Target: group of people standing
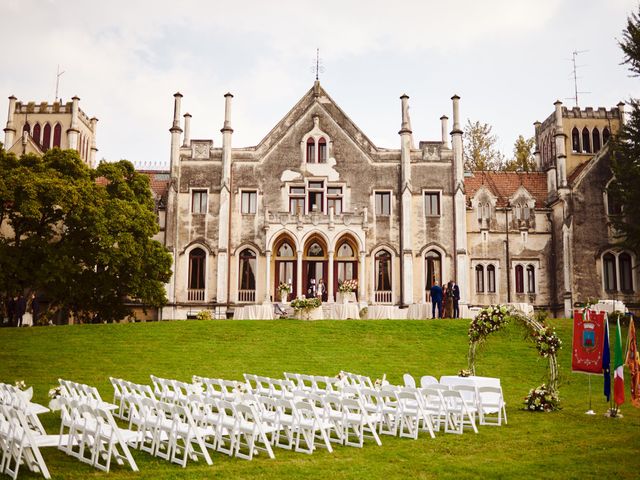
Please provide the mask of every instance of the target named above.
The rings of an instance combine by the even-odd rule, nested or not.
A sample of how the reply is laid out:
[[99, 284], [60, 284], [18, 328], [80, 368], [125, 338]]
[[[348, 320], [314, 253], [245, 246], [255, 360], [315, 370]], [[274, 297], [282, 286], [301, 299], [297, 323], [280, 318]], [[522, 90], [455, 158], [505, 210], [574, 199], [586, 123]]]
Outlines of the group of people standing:
[[18, 327], [25, 326], [31, 326], [37, 323], [40, 307], [35, 292], [33, 292], [27, 297], [20, 293], [10, 296], [5, 305], [5, 313], [3, 321], [4, 323], [8, 323], [8, 326], [14, 326]]
[[430, 290], [430, 296], [432, 303], [432, 318], [459, 318], [459, 309], [460, 291], [459, 287], [454, 281], [450, 281], [443, 287], [440, 286], [435, 280]]
[[314, 278], [312, 278], [309, 283], [306, 298], [311, 298], [315, 297], [320, 299], [321, 301], [326, 302], [327, 300], [327, 289], [325, 284], [322, 278], [319, 279], [317, 285]]

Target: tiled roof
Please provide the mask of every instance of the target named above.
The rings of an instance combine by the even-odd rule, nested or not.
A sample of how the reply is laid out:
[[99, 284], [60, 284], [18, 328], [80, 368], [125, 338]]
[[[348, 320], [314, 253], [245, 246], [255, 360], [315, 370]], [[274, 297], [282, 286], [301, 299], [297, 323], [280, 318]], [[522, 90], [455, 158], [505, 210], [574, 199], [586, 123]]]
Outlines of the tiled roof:
[[[170, 180], [170, 171], [137, 170], [137, 173], [143, 174], [149, 177], [150, 183], [150, 187], [155, 196], [166, 201], [166, 197]], [[109, 181], [104, 177], [99, 177], [95, 180], [98, 185], [107, 185]]]
[[464, 178], [467, 200], [470, 200], [483, 185], [497, 197], [497, 206], [504, 206], [509, 198], [522, 186], [532, 195], [536, 202], [536, 207], [541, 207], [545, 205], [547, 198], [547, 175], [543, 172], [473, 172], [472, 176]]

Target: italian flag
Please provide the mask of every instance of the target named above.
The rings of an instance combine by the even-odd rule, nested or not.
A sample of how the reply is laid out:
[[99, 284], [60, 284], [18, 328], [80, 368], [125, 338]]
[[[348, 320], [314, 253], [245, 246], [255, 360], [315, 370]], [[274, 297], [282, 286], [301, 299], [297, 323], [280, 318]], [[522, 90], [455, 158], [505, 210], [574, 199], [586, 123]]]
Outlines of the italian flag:
[[623, 359], [621, 335], [620, 324], [618, 318], [617, 325], [614, 350], [615, 348], [614, 359], [614, 402], [618, 405], [624, 403], [624, 388], [623, 365]]

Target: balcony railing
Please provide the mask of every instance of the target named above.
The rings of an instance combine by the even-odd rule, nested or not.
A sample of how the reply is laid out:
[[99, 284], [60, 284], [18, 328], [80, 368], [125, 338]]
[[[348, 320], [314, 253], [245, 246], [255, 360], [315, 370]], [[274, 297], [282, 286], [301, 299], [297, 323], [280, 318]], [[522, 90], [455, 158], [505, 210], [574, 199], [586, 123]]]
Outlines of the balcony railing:
[[255, 303], [255, 300], [256, 294], [255, 290], [239, 290], [238, 297], [238, 301], [242, 303]]
[[378, 304], [391, 304], [392, 302], [392, 291], [375, 291], [375, 302]]
[[188, 301], [193, 302], [203, 302], [205, 299], [205, 289], [188, 289], [187, 294], [188, 292]]

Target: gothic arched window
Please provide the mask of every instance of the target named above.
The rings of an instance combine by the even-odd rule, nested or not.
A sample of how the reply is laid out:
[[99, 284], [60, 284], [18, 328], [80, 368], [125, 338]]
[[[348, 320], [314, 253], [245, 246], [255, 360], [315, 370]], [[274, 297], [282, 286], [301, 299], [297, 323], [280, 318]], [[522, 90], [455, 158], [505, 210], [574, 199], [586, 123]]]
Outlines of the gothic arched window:
[[572, 130], [572, 151], [578, 153], [581, 151], [580, 146], [580, 137], [578, 129], [575, 126]]
[[584, 153], [591, 153], [591, 148], [590, 135], [589, 130], [585, 126], [582, 131], [582, 144]]
[[599, 128], [595, 127], [592, 132], [593, 142], [593, 149], [594, 153], [597, 153], [601, 148], [601, 142]]

